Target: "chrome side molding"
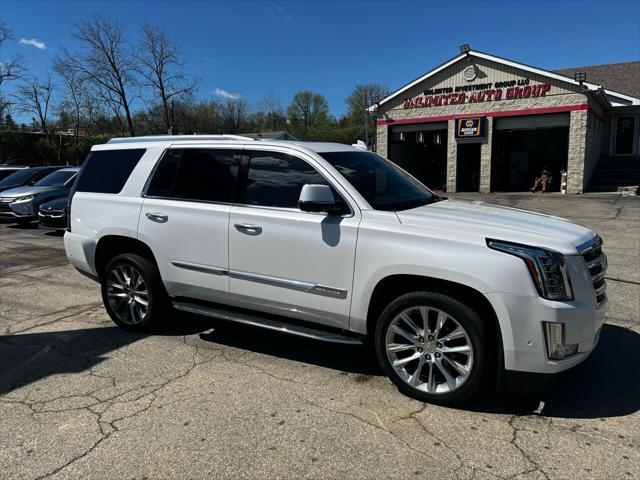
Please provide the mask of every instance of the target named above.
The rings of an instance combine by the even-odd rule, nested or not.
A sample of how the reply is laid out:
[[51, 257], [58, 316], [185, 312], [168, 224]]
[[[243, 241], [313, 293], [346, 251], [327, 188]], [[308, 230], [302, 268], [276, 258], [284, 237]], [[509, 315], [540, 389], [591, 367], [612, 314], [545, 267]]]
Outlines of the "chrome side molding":
[[228, 270], [221, 268], [188, 263], [175, 261], [171, 261], [171, 264], [178, 268], [216, 275], [221, 276], [228, 275]]
[[349, 291], [328, 286], [294, 280], [287, 279], [252, 273], [224, 269], [219, 267], [214, 267], [188, 263], [184, 262], [172, 261], [171, 263], [176, 267], [199, 272], [222, 276], [226, 275], [232, 278], [260, 283], [278, 287], [290, 289], [317, 295], [340, 299], [346, 299]]

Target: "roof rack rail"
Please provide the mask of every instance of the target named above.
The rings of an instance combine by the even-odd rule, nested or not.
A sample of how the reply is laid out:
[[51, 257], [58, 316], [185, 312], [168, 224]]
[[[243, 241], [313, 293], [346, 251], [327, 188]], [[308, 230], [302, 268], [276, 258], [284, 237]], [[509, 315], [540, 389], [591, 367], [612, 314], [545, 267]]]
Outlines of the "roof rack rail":
[[213, 134], [201, 135], [195, 134], [193, 135], [163, 135], [151, 136], [129, 137], [119, 137], [110, 139], [107, 143], [110, 144], [133, 143], [142, 142], [162, 142], [173, 141], [196, 140], [238, 140], [255, 141], [255, 139], [248, 137], [238, 135], [220, 134]]

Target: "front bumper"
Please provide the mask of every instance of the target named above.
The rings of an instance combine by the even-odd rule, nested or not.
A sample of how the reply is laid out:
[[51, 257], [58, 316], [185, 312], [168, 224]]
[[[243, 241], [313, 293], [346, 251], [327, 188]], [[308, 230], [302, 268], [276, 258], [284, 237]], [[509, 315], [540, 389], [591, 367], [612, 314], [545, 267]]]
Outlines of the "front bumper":
[[[538, 374], [553, 374], [565, 371], [583, 362], [596, 347], [605, 316], [606, 302], [596, 309], [595, 299], [579, 300], [564, 302], [549, 301], [538, 297], [495, 293], [486, 295], [497, 314], [500, 325], [504, 357], [504, 368], [506, 372], [526, 372]], [[548, 357], [543, 326], [543, 322], [551, 322], [564, 324], [565, 344], [578, 344], [577, 351], [561, 360], [553, 360]]]
[[0, 218], [9, 219], [35, 219], [36, 215], [34, 205], [32, 201], [24, 201], [22, 202], [14, 202], [10, 203], [6, 202], [0, 202]]
[[56, 212], [47, 211], [45, 212], [41, 210], [38, 213], [38, 222], [40, 227], [51, 229], [62, 230], [66, 229], [67, 225], [67, 217], [66, 212], [60, 211], [54, 211]]

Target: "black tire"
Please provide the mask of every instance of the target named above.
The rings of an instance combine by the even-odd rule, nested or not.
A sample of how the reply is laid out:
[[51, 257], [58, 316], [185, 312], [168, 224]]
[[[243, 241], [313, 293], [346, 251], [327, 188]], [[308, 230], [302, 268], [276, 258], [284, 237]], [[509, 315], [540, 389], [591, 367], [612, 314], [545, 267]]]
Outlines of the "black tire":
[[[120, 327], [128, 331], [143, 332], [149, 332], [159, 326], [170, 308], [168, 297], [157, 268], [154, 263], [139, 255], [127, 253], [116, 256], [108, 262], [101, 276], [101, 289], [104, 306], [112, 320]], [[113, 305], [116, 301], [109, 295], [118, 293], [122, 290], [112, 287], [115, 272], [122, 272], [122, 268], [125, 272], [133, 270], [142, 277], [147, 295], [138, 294], [129, 287], [132, 297], [126, 299], [125, 311], [121, 304]], [[145, 314], [140, 316], [140, 321], [130, 321], [136, 314], [130, 311], [129, 302], [134, 304], [134, 312], [140, 312], [143, 307], [134, 303], [140, 300], [148, 302]]]
[[[483, 320], [471, 309], [463, 303], [451, 297], [439, 293], [427, 292], [413, 292], [402, 295], [391, 302], [380, 315], [376, 328], [374, 341], [377, 358], [384, 372], [403, 394], [420, 401], [439, 404], [455, 404], [466, 400], [478, 392], [483, 383], [489, 362], [489, 355], [487, 339], [487, 328]], [[472, 348], [472, 357], [466, 378], [461, 384], [451, 391], [446, 392], [430, 393], [410, 385], [393, 367], [386, 348], [387, 334], [390, 325], [399, 314], [412, 308], [422, 306], [442, 311], [464, 329], [467, 336], [464, 341], [469, 340]], [[439, 372], [434, 376], [444, 378], [435, 365], [432, 364], [425, 369], [429, 374], [429, 368]], [[423, 350], [407, 351], [406, 357], [419, 354], [418, 352], [427, 352], [426, 346]], [[439, 354], [438, 359], [440, 363], [449, 366], [445, 360], [446, 354]], [[429, 345], [429, 349], [435, 349], [436, 337]], [[418, 382], [424, 378], [424, 370], [422, 374], [418, 373]], [[428, 362], [435, 361], [436, 354], [434, 353]], [[406, 370], [411, 369], [411, 364], [407, 364]]]

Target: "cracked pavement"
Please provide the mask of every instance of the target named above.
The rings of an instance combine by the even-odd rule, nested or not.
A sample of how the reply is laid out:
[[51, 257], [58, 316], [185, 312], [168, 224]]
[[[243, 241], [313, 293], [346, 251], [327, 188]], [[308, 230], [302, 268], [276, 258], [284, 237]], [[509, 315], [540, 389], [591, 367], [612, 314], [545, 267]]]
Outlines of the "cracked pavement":
[[174, 313], [171, 324], [154, 335], [144, 336], [124, 332], [113, 325], [102, 308], [98, 285], [75, 272], [67, 263], [60, 234], [0, 224], [0, 471], [5, 479], [35, 479], [294, 478], [565, 479], [640, 478], [640, 210], [639, 198], [601, 195], [566, 196], [458, 194], [463, 198], [480, 199], [570, 218], [601, 233], [609, 259], [609, 314], [596, 352], [555, 389], [532, 396], [487, 392], [458, 409], [425, 404], [404, 397], [382, 376], [372, 353], [365, 348], [327, 345]]

